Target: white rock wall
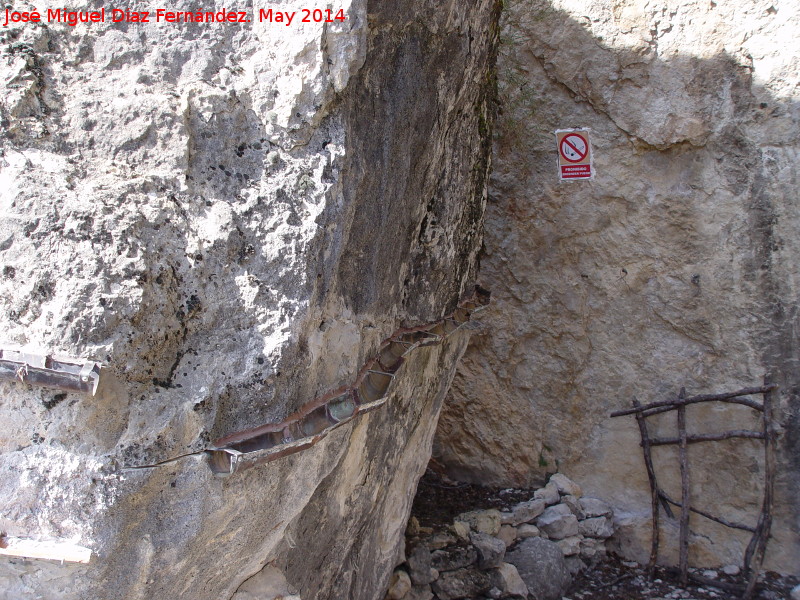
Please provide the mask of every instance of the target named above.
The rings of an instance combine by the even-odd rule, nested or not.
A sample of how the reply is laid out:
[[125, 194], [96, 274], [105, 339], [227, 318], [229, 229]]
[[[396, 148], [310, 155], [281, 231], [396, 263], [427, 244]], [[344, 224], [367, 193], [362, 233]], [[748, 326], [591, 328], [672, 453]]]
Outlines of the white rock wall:
[[[303, 598], [379, 597], [394, 565], [414, 488], [427, 456], [439, 404], [461, 349], [458, 343], [419, 359], [393, 409], [404, 415], [372, 415], [339, 431], [313, 450], [224, 480], [213, 479], [201, 454], [156, 470], [124, 470], [203, 449], [225, 434], [283, 419], [307, 401], [349, 381], [382, 340], [399, 326], [426, 323], [452, 311], [474, 277], [485, 199], [491, 117], [488, 105], [496, 7], [492, 1], [391, 3], [345, 0], [337, 4], [348, 20], [331, 24], [197, 24], [119, 23], [12, 25], [0, 31], [2, 85], [0, 177], [0, 344], [102, 361], [101, 390], [93, 397], [0, 383], [0, 530], [11, 536], [63, 540], [91, 548], [95, 556], [87, 568], [0, 560], [0, 598], [229, 598], [243, 581], [292, 553], [294, 566], [315, 562], [316, 584], [299, 572], [286, 577]], [[319, 545], [316, 531], [292, 529], [334, 493], [339, 507], [336, 517], [364, 530], [363, 543], [351, 552], [370, 573], [357, 582], [346, 579], [345, 555]], [[128, 3], [128, 10], [154, 12], [161, 4], [142, 0]], [[385, 488], [399, 492], [383, 505], [375, 499]], [[194, 10], [195, 4], [176, 0], [170, 10]], [[292, 0], [278, 7], [299, 11], [308, 4]], [[97, 3], [73, 3], [68, 9], [95, 10]], [[31, 10], [35, 4], [14, 1], [14, 10]], [[264, 7], [245, 2], [250, 13]]]
[[[799, 84], [797, 30], [800, 12], [794, 2], [507, 1], [499, 67], [502, 115], [498, 123], [480, 283], [493, 290], [493, 304], [458, 373], [441, 424], [433, 455], [453, 476], [501, 485], [529, 485], [560, 467], [580, 479], [588, 493], [604, 497], [627, 514], [626, 553], [646, 559], [649, 545], [649, 495], [634, 418], [608, 419], [611, 411], [629, 406], [634, 395], [643, 402], [668, 398], [684, 386], [692, 393], [727, 391], [760, 384], [767, 372], [780, 384], [780, 467], [773, 538], [767, 553], [770, 568], [796, 573], [800, 560], [800, 400], [798, 396], [798, 227]], [[712, 511], [754, 523], [763, 475], [759, 445], [748, 441], [691, 448], [695, 498]], [[558, 183], [554, 129], [590, 126], [598, 176], [591, 182]], [[693, 518], [699, 534], [693, 542], [692, 560], [709, 566], [738, 561], [747, 538]], [[745, 410], [690, 409], [690, 426], [698, 431], [759, 426]], [[672, 496], [679, 496], [676, 457], [661, 450], [658, 467]], [[675, 527], [667, 537], [664, 560], [674, 558]], [[674, 430], [674, 415], [657, 426], [662, 435]]]

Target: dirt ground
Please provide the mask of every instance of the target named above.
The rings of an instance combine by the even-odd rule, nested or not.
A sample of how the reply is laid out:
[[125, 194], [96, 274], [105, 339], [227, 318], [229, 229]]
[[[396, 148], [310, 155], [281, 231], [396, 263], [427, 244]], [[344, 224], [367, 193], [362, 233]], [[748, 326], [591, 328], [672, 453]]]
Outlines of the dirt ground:
[[[680, 586], [677, 572], [673, 569], [657, 568], [652, 579], [648, 577], [644, 567], [612, 555], [602, 562], [578, 575], [565, 598], [577, 600], [733, 600], [740, 596], [734, 590], [691, 583], [685, 589]], [[420, 482], [412, 509], [412, 516], [416, 517], [422, 527], [429, 527], [436, 531], [446, 529], [460, 513], [471, 510], [495, 508], [502, 510], [532, 497], [534, 490], [516, 489], [499, 489], [467, 484], [459, 484], [442, 479], [429, 470]], [[800, 583], [800, 577], [781, 577], [775, 573], [768, 572], [763, 574], [757, 589], [756, 600], [789, 600], [791, 588]], [[723, 587], [742, 584], [741, 578], [726, 575], [720, 572], [712, 574]], [[694, 570], [693, 574], [698, 576], [711, 575], [707, 570]]]

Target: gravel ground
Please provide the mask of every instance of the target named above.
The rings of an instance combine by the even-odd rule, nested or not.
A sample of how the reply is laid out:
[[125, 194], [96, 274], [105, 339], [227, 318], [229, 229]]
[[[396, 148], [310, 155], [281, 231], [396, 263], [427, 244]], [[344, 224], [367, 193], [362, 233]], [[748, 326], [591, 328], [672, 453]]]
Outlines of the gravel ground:
[[[577, 576], [566, 597], [570, 600], [734, 600], [740, 596], [736, 592], [705, 585], [689, 584], [685, 589], [680, 586], [677, 571], [658, 567], [652, 580], [648, 578], [644, 567], [635, 563], [626, 561], [611, 555], [607, 560]], [[445, 481], [429, 470], [421, 479], [412, 509], [412, 513], [423, 527], [429, 527], [437, 531], [446, 529], [457, 515], [470, 510], [496, 508], [501, 510], [531, 498], [534, 490], [516, 489], [498, 489]], [[790, 590], [800, 583], [800, 577], [781, 577], [774, 573], [766, 572], [761, 578], [754, 600], [790, 600]], [[707, 570], [695, 570], [692, 574], [714, 579], [726, 585], [744, 585], [741, 578]]]
[[[739, 594], [710, 586], [689, 584], [685, 589], [679, 585], [677, 571], [657, 567], [653, 580], [648, 579], [645, 568], [636, 563], [624, 561], [612, 555], [607, 560], [578, 576], [566, 596], [571, 600], [725, 600], [738, 598]], [[792, 577], [781, 577], [774, 573], [766, 572], [757, 589], [756, 600], [789, 600], [791, 589], [800, 582], [800, 578]], [[720, 572], [713, 572], [715, 579], [723, 584], [740, 585], [744, 583], [741, 578], [725, 575]], [[708, 577], [712, 572], [707, 570], [695, 570], [693, 574]]]

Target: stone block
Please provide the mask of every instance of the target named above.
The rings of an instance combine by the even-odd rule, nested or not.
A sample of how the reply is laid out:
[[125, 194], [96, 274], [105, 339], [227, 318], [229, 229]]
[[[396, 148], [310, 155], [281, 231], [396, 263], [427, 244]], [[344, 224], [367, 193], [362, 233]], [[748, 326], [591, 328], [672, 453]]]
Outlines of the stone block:
[[547, 505], [546, 500], [540, 498], [520, 503], [512, 507], [510, 515], [505, 517], [507, 523], [513, 525], [518, 525], [531, 522], [536, 518], [543, 513]]
[[431, 566], [441, 573], [444, 572], [458, 570], [476, 563], [478, 558], [477, 550], [470, 545], [465, 547], [455, 547], [434, 551], [431, 556]]
[[510, 546], [516, 541], [517, 537], [517, 530], [514, 526], [508, 525], [502, 525], [497, 537], [503, 541], [506, 547]]
[[549, 483], [554, 484], [561, 495], [570, 495], [579, 498], [582, 496], [582, 490], [579, 485], [575, 483], [564, 475], [560, 473], [557, 473], [550, 477]]
[[506, 555], [506, 561], [516, 567], [520, 576], [526, 585], [531, 595], [538, 600], [560, 600], [571, 582], [571, 577], [563, 555], [558, 545], [540, 537], [532, 537], [524, 540]]
[[464, 521], [456, 520], [453, 524], [452, 529], [455, 534], [457, 538], [463, 541], [468, 541], [470, 532], [470, 525]]
[[532, 537], [539, 537], [541, 534], [539, 528], [532, 524], [522, 524], [517, 529], [517, 538], [522, 539]]
[[527, 598], [529, 592], [527, 586], [520, 576], [516, 567], [509, 563], [502, 563], [496, 569], [492, 570], [491, 575], [493, 585], [503, 591], [505, 596], [518, 596], [523, 598]]
[[487, 510], [480, 510], [464, 513], [458, 516], [457, 520], [467, 522], [472, 530], [481, 533], [485, 533], [491, 535], [496, 535], [499, 531], [501, 524], [501, 518], [500, 511], [493, 509]]
[[556, 542], [565, 557], [580, 554], [582, 536], [571, 536], [566, 538], [561, 539]]
[[571, 495], [566, 495], [561, 498], [561, 502], [569, 507], [570, 509], [579, 521], [587, 518], [580, 504], [578, 497]]
[[398, 569], [392, 575], [387, 593], [385, 597], [388, 600], [401, 600], [405, 598], [408, 593], [412, 588], [411, 580], [408, 573], [404, 570]]
[[578, 520], [566, 504], [558, 504], [547, 508], [541, 516], [536, 520], [536, 524], [541, 531], [551, 539], [557, 540], [576, 535], [579, 533], [579, 527]]
[[555, 483], [548, 483], [545, 487], [537, 490], [534, 494], [534, 499], [543, 499], [548, 506], [559, 503], [560, 499], [560, 495], [557, 487]]
[[444, 573], [431, 586], [432, 590], [440, 600], [453, 600], [478, 596], [487, 592], [493, 587], [490, 575], [486, 572], [473, 569], [461, 569]]
[[482, 533], [472, 533], [470, 539], [478, 554], [478, 567], [485, 570], [499, 566], [503, 561], [506, 550], [506, 545], [501, 539]]
[[434, 580], [431, 575], [432, 563], [432, 558], [430, 550], [423, 544], [417, 544], [408, 554], [406, 563], [408, 566], [410, 578], [414, 585], [425, 585]]
[[579, 533], [587, 537], [603, 539], [610, 538], [613, 534], [613, 528], [611, 520], [606, 517], [596, 517], [583, 520], [578, 524]]
[[583, 497], [579, 499], [579, 504], [587, 518], [602, 517], [600, 516], [611, 517], [613, 514], [612, 508], [607, 503], [602, 500], [594, 498]]

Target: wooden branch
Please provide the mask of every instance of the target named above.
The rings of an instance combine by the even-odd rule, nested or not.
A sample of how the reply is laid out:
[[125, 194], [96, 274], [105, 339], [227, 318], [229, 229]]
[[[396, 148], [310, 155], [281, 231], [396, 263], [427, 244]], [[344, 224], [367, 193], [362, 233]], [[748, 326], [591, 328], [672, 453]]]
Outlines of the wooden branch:
[[[777, 432], [774, 421], [773, 392], [779, 388], [765, 377], [764, 385], [756, 388], [745, 388], [735, 392], [720, 394], [709, 394], [687, 397], [683, 387], [677, 399], [642, 405], [634, 397], [633, 408], [614, 412], [611, 417], [635, 415], [640, 432], [646, 467], [651, 488], [653, 531], [651, 553], [648, 570], [652, 577], [659, 547], [659, 516], [658, 503], [661, 502], [666, 513], [673, 519], [670, 505], [680, 507], [679, 574], [681, 585], [686, 586], [689, 579], [700, 583], [736, 593], [742, 593], [741, 600], [751, 600], [755, 591], [772, 525], [776, 468]], [[765, 478], [763, 502], [757, 525], [753, 527], [733, 522], [692, 507], [690, 500], [690, 474], [688, 455], [688, 444], [709, 441], [721, 441], [735, 438], [754, 439], [763, 439], [765, 458]], [[688, 572], [689, 552], [690, 516], [692, 512], [725, 526], [754, 533], [745, 552], [743, 564], [747, 582], [747, 586], [739, 586], [692, 575]], [[688, 435], [686, 423], [686, 406], [693, 404], [713, 401], [734, 403], [749, 407], [762, 413], [763, 431], [733, 430], [724, 432]], [[658, 487], [652, 461], [652, 447], [660, 445], [678, 445], [681, 477], [681, 503], [676, 502]], [[645, 418], [676, 409], [678, 438], [650, 438]], [[743, 397], [757, 394], [763, 395], [763, 403]]]
[[765, 476], [764, 499], [757, 529], [746, 551], [744, 565], [748, 578], [747, 586], [741, 600], [750, 600], [753, 595], [763, 560], [767, 543], [770, 535], [772, 520], [774, 482], [776, 469], [776, 453], [777, 437], [773, 419], [773, 390], [778, 388], [774, 384], [764, 395], [764, 428]]
[[695, 574], [690, 574], [689, 579], [703, 586], [712, 586], [733, 593], [741, 593], [745, 590], [744, 586], [708, 578]]
[[[686, 417], [686, 403], [680, 403], [677, 410], [677, 424], [680, 438], [679, 451], [681, 481], [682, 503], [680, 519], [680, 534], [679, 557], [680, 580], [681, 586], [686, 586], [688, 582], [688, 560], [690, 501], [689, 476], [689, 468], [687, 446]], [[682, 388], [679, 395], [679, 401], [685, 399], [686, 395], [685, 388]]]
[[[652, 577], [657, 559], [659, 544], [659, 491], [651, 456], [649, 436], [645, 419], [640, 413], [636, 413], [636, 418], [640, 433], [645, 463], [651, 490], [652, 531], [651, 546], [651, 551], [648, 566], [648, 574]], [[638, 400], [634, 397], [633, 402], [634, 407], [640, 406]]]
[[[715, 516], [702, 510], [690, 507], [690, 511], [730, 528], [738, 529], [752, 532], [756, 532], [756, 527], [733, 522], [727, 520], [723, 518]], [[665, 501], [677, 507], [683, 508], [682, 507], [681, 503], [674, 501], [664, 492], [660, 490], [659, 493], [661, 498]]]
[[715, 401], [736, 403], [748, 406], [756, 410], [763, 411], [763, 405], [756, 401], [747, 399], [741, 397], [746, 396], [764, 394], [777, 388], [776, 384], [752, 388], [746, 388], [733, 392], [718, 394], [707, 394], [673, 400], [659, 401], [633, 408], [618, 411], [611, 413], [610, 417], [616, 417], [629, 415], [641, 412], [648, 413], [644, 416], [649, 416], [656, 413], [649, 413], [653, 409], [662, 409], [657, 412], [664, 412], [675, 409], [679, 406], [698, 403]]
[[[718, 441], [736, 438], [764, 439], [764, 435], [762, 432], [747, 430], [733, 430], [728, 432], [705, 434], [686, 435], [686, 443], [694, 443], [710, 441]], [[681, 442], [680, 438], [655, 438], [650, 440], [650, 445], [655, 446], [677, 444]]]

